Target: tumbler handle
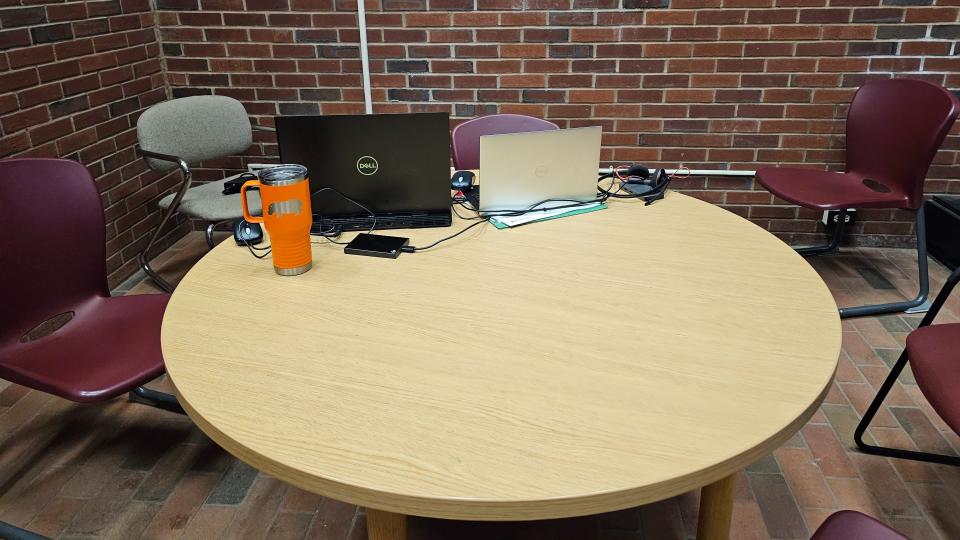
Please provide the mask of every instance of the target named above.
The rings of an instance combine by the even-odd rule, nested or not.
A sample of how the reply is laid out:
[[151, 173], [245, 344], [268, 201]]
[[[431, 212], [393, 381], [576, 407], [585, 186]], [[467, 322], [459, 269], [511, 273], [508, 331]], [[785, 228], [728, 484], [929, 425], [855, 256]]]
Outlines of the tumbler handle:
[[246, 221], [250, 223], [263, 223], [264, 221], [263, 217], [252, 216], [249, 211], [247, 199], [247, 190], [252, 187], [259, 189], [262, 183], [258, 180], [249, 180], [241, 186], [240, 194], [243, 216]]

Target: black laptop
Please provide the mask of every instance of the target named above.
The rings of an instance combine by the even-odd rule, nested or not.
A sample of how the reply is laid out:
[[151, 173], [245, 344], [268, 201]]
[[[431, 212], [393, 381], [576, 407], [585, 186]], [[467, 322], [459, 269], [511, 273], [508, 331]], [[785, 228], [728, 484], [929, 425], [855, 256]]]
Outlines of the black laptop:
[[363, 230], [371, 228], [372, 218], [367, 212], [331, 190], [317, 191], [325, 187], [331, 187], [360, 203], [375, 214], [377, 229], [450, 226], [451, 222], [449, 121], [447, 113], [304, 116], [280, 116], [275, 119], [281, 162], [307, 166], [312, 194], [311, 203], [314, 219], [313, 232]]

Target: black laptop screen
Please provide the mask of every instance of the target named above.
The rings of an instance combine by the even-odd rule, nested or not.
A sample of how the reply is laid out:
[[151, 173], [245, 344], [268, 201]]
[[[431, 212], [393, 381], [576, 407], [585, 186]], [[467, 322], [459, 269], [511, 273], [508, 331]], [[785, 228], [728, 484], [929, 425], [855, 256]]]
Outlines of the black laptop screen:
[[450, 203], [449, 177], [450, 149], [448, 113], [310, 116], [282, 116], [275, 118], [281, 161], [305, 165], [309, 172], [313, 212], [324, 217], [363, 215], [364, 211], [331, 191], [315, 192], [324, 187], [331, 187], [356, 200], [377, 214], [438, 211], [448, 210]]

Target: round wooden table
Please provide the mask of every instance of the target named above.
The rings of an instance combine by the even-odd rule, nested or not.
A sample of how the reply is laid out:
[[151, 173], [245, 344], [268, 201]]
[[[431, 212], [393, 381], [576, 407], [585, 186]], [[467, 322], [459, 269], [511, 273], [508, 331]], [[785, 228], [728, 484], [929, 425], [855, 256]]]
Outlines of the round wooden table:
[[[698, 539], [728, 538], [734, 473], [777, 448], [807, 421], [826, 394], [840, 351], [841, 331], [836, 304], [822, 280], [802, 258], [768, 232], [723, 209], [674, 192], [649, 207], [634, 201], [614, 201], [607, 210], [505, 230], [483, 224], [427, 252], [403, 255], [396, 260], [344, 255], [342, 247], [323, 242], [314, 247], [314, 270], [295, 278], [275, 275], [269, 259], [258, 260], [229, 240], [216, 247], [188, 273], [173, 295], [162, 323], [162, 345], [167, 369], [184, 408], [206, 435], [248, 464], [306, 490], [366, 507], [370, 539], [403, 539], [408, 515], [468, 520], [530, 520], [594, 514], [655, 502], [703, 486]], [[386, 232], [411, 238], [411, 245], [424, 245], [466, 226], [457, 220], [452, 228]]]

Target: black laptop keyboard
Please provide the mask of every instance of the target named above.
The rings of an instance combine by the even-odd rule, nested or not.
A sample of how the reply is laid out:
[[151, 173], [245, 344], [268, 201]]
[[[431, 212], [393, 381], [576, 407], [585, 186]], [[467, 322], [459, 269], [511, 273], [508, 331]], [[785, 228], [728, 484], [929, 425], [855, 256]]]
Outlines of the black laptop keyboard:
[[[441, 213], [419, 213], [378, 216], [375, 223], [375, 229], [391, 229], [437, 227], [449, 226], [451, 222], [451, 215], [447, 212]], [[358, 216], [354, 217], [322, 218], [312, 223], [311, 234], [316, 235], [338, 231], [369, 230], [374, 223], [370, 216]]]

